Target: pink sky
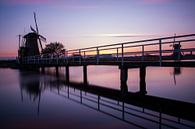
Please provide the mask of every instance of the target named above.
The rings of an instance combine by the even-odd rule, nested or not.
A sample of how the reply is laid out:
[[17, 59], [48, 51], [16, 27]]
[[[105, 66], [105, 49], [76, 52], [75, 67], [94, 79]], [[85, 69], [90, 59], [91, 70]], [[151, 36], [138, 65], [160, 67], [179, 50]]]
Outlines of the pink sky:
[[63, 43], [66, 49], [71, 49], [88, 47], [129, 41], [167, 36], [172, 36], [176, 33], [176, 35], [194, 33], [195, 13], [195, 0], [190, 0], [186, 1], [180, 0], [123, 0], [120, 1], [116, 0], [76, 0], [66, 1], [60, 0], [56, 1], [52, 0], [32, 0], [28, 1], [24, 0], [2, 0], [0, 3], [0, 22], [1, 20], [0, 29], [1, 27], [0, 34], [1, 35], [0, 42], [0, 57], [11, 56], [16, 56], [18, 47], [18, 33], [23, 35], [30, 32], [30, 26], [34, 26], [33, 12], [37, 12], [37, 19], [40, 33], [47, 38], [47, 43], [58, 41]]

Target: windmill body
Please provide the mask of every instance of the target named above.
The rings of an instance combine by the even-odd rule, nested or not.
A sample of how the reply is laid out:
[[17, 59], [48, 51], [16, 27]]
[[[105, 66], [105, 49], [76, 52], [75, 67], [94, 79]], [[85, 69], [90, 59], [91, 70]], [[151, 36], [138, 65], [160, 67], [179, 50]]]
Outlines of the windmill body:
[[26, 52], [25, 56], [31, 56], [40, 55], [39, 47], [38, 42], [38, 37], [39, 37], [36, 33], [32, 32], [34, 33], [29, 33], [24, 36], [23, 38], [24, 38], [26, 42], [25, 43], [25, 47], [27, 51]]

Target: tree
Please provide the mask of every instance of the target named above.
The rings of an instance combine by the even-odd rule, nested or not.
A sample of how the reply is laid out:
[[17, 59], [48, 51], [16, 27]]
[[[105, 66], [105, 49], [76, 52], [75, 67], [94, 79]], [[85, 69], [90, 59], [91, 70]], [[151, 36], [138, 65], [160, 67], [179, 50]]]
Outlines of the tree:
[[51, 42], [49, 45], [48, 43], [44, 49], [43, 49], [42, 53], [45, 54], [50, 54], [59, 56], [60, 55], [64, 54], [65, 51], [64, 46], [62, 43], [58, 42]]

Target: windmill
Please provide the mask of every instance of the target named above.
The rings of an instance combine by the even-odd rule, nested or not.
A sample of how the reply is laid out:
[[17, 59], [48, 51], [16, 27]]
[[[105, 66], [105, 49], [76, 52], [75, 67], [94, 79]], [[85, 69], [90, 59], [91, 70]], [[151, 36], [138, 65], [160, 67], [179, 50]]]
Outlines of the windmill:
[[[39, 55], [41, 54], [43, 49], [42, 44], [42, 42], [40, 41], [46, 42], [46, 38], [39, 34], [39, 31], [37, 23], [35, 11], [34, 14], [34, 18], [36, 29], [36, 30], [32, 28], [34, 27], [30, 26], [30, 28], [32, 32], [29, 33], [23, 36], [22, 45], [19, 46], [18, 56], [21, 60], [23, 57], [32, 56]], [[40, 49], [39, 47], [40, 45]]]
[[174, 59], [180, 59], [183, 55], [184, 54], [181, 50], [181, 46], [179, 42], [176, 42], [175, 38], [176, 36], [176, 34], [174, 34], [173, 44], [169, 46], [172, 46], [173, 47], [172, 50], [173, 48], [172, 52], [173, 51], [172, 55]]

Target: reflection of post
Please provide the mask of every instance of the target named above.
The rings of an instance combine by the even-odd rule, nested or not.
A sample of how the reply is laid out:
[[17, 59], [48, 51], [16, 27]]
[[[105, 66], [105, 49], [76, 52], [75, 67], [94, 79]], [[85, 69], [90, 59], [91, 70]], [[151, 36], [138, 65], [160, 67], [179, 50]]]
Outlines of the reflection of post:
[[87, 65], [84, 65], [83, 68], [83, 80], [84, 84], [87, 84], [88, 83], [87, 78]]
[[58, 94], [60, 94], [60, 89], [58, 84], [57, 86]]
[[56, 75], [58, 78], [59, 74], [59, 68], [60, 67], [56, 66]]
[[100, 96], [98, 94], [98, 110], [100, 110]]
[[125, 117], [125, 109], [124, 102], [122, 102], [122, 118], [124, 121]]
[[180, 75], [181, 73], [181, 67], [174, 67], [174, 75]]
[[123, 67], [120, 69], [120, 77], [121, 85], [121, 89], [122, 93], [126, 93], [128, 90], [127, 85], [128, 73], [128, 69]]
[[66, 66], [66, 82], [69, 83], [69, 66]]
[[80, 102], [82, 105], [82, 90], [80, 90]]
[[45, 68], [43, 67], [41, 67], [41, 73], [44, 74], [45, 72]]
[[22, 88], [20, 88], [21, 94], [21, 100], [23, 103], [23, 92]]
[[161, 110], [160, 108], [159, 115], [159, 129], [161, 129], [162, 121], [162, 115]]
[[174, 83], [176, 86], [176, 75], [180, 75], [181, 73], [181, 68], [179, 67], [174, 67], [173, 75], [174, 79]]
[[39, 95], [38, 101], [38, 105], [37, 109], [38, 107], [37, 111], [37, 115], [39, 115], [40, 109], [40, 105], [41, 93]]
[[140, 91], [139, 92], [144, 95], [147, 93], [146, 88], [146, 83], [145, 79], [146, 73], [146, 67], [140, 67]]
[[68, 92], [68, 99], [69, 97], [69, 85], [67, 90]]

